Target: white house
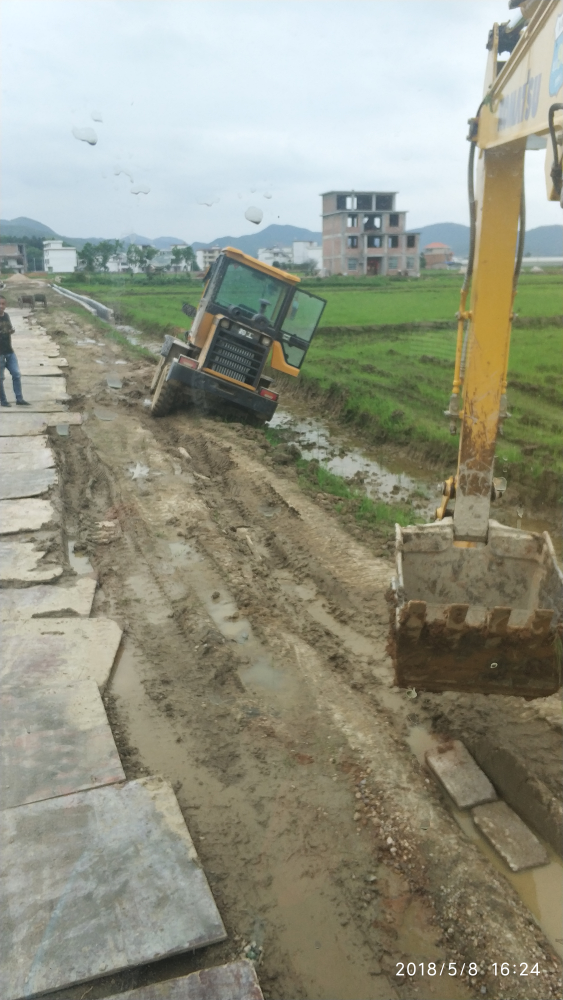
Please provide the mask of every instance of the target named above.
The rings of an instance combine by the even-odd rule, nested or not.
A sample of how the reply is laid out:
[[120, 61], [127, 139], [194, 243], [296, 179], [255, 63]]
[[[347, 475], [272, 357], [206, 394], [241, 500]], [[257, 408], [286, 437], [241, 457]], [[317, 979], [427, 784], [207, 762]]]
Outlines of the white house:
[[77, 251], [75, 247], [69, 247], [63, 246], [63, 240], [51, 240], [49, 241], [43, 241], [44, 251], [44, 269], [48, 272], [61, 273], [74, 272], [77, 267]]
[[272, 247], [258, 249], [257, 259], [271, 266], [275, 263], [282, 267], [293, 264], [293, 256], [292, 247], [282, 247], [278, 245]]
[[318, 243], [311, 241], [294, 241], [290, 247], [282, 247], [277, 245], [267, 248], [260, 248], [257, 255], [258, 259], [270, 265], [277, 263], [283, 268], [293, 265], [298, 265], [314, 261], [318, 270], [322, 268], [322, 248]]
[[222, 248], [218, 246], [214, 246], [210, 248], [204, 248], [196, 250], [196, 259], [199, 270], [204, 272], [215, 261], [221, 252]]
[[304, 264], [310, 261], [314, 261], [317, 266], [317, 270], [321, 270], [322, 266], [322, 259], [323, 255], [322, 246], [313, 241], [294, 241], [292, 245], [293, 255], [293, 264]]

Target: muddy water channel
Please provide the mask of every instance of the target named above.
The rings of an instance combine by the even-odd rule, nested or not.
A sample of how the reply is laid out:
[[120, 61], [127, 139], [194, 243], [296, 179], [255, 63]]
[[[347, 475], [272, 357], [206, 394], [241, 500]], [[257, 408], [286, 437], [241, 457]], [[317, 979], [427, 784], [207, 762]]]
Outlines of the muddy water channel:
[[[308, 460], [315, 459], [332, 472], [348, 480], [354, 479], [372, 500], [382, 499], [388, 502], [410, 500], [419, 520], [433, 520], [442, 490], [442, 482], [437, 471], [432, 471], [404, 455], [392, 457], [386, 447], [373, 448], [318, 417], [301, 415], [294, 407], [291, 411], [279, 407], [268, 426], [285, 431], [289, 440], [294, 441]], [[530, 531], [550, 532], [559, 560], [563, 555], [563, 542], [555, 515], [548, 517], [539, 516], [531, 503], [529, 507], [503, 499], [491, 508], [491, 516], [508, 525]]]

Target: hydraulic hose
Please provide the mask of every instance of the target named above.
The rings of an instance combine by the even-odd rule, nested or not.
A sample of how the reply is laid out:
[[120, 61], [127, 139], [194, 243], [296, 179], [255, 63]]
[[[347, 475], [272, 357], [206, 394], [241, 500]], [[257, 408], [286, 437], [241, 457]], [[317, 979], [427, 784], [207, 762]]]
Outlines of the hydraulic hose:
[[560, 198], [562, 191], [562, 185], [563, 181], [562, 170], [555, 131], [554, 116], [556, 111], [563, 110], [563, 103], [555, 103], [550, 106], [548, 116], [549, 131], [552, 145], [553, 159], [553, 164], [551, 170], [551, 176], [556, 193]]

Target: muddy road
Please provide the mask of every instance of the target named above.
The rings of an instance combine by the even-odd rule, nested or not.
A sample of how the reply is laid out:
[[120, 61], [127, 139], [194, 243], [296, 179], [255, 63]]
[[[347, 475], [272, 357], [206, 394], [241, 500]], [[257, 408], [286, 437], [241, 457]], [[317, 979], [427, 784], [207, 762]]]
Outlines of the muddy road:
[[[528, 873], [521, 885], [471, 833], [426, 771], [423, 754], [426, 742], [461, 735], [485, 765], [505, 747], [505, 772], [520, 760], [522, 771], [514, 796], [528, 788], [533, 814], [544, 803], [540, 832], [547, 841], [558, 826], [560, 707], [556, 697], [542, 705], [455, 696], [410, 698], [392, 687], [391, 666], [385, 651], [388, 613], [384, 596], [392, 570], [391, 554], [346, 531], [325, 499], [304, 495], [291, 465], [276, 465], [262, 431], [184, 410], [156, 422], [143, 404], [154, 369], [148, 360], [137, 360], [102, 338], [89, 322], [60, 307], [50, 311], [46, 326], [55, 333], [69, 362], [68, 392], [87, 419], [66, 438], [53, 433], [62, 483], [66, 542], [73, 555], [67, 573], [95, 570], [99, 583], [94, 613], [114, 618], [124, 630], [124, 641], [104, 700], [128, 778], [160, 773], [172, 783], [230, 937], [226, 943], [93, 985], [88, 1000], [247, 954], [255, 961], [266, 998], [336, 1000], [493, 997], [559, 997], [561, 964], [556, 956], [560, 867], [553, 856], [542, 884]], [[522, 962], [539, 971], [522, 978]], [[501, 962], [509, 962], [510, 975], [500, 976]], [[78, 999], [83, 988], [63, 994]]]

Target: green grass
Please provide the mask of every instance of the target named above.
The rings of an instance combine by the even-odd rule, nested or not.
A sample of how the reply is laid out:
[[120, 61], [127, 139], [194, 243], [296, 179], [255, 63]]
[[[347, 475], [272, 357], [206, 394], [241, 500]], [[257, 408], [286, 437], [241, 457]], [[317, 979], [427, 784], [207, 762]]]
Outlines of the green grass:
[[[449, 435], [448, 420], [442, 416], [451, 392], [456, 334], [454, 330], [430, 330], [399, 333], [320, 334], [314, 339], [302, 371], [302, 379], [331, 395], [344, 420], [364, 426], [373, 438], [416, 448], [434, 460], [443, 460], [445, 469], [456, 460], [458, 438]], [[538, 329], [517, 328], [513, 330], [509, 370], [509, 407], [512, 417], [504, 423], [504, 434], [497, 443], [497, 454], [500, 466], [517, 466], [523, 478], [538, 478], [546, 467], [557, 473], [563, 466], [560, 455], [560, 413], [563, 397], [558, 376], [563, 335], [561, 327], [552, 326]]]
[[[386, 278], [358, 279], [352, 285], [348, 279], [305, 281], [304, 287], [326, 299], [327, 303], [322, 319], [322, 326], [359, 326], [455, 320], [462, 278], [459, 274], [441, 273], [417, 279], [398, 281]], [[201, 282], [174, 275], [148, 281], [144, 276], [94, 275], [90, 280], [78, 274], [72, 283], [73, 290], [99, 299], [116, 310], [121, 320], [154, 335], [189, 326], [189, 321], [180, 310], [184, 301], [196, 306], [202, 291]], [[530, 317], [558, 315], [563, 310], [559, 275], [553, 274], [532, 275], [525, 274], [521, 276], [515, 308], [518, 315]]]

